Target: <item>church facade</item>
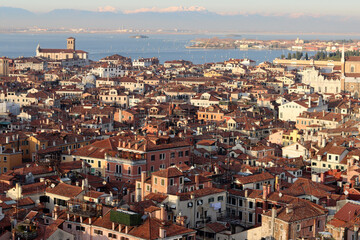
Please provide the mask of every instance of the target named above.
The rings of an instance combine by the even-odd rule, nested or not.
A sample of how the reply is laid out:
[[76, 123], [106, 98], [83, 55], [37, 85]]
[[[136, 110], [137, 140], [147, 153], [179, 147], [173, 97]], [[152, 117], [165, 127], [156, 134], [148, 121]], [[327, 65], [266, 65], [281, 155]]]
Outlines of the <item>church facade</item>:
[[67, 48], [65, 49], [45, 49], [41, 48], [39, 43], [36, 49], [36, 56], [39, 57], [46, 59], [51, 62], [52, 61], [54, 65], [59, 64], [57, 65], [68, 66], [76, 66], [74, 65], [82, 66], [86, 65], [88, 62], [88, 54], [86, 51], [80, 50], [76, 50], [75, 47], [75, 38], [71, 37], [67, 39]]
[[353, 97], [357, 98], [359, 97], [360, 89], [360, 57], [358, 56], [353, 56], [345, 57], [344, 50], [343, 50], [341, 63], [342, 61], [342, 89], [343, 91], [351, 93]]

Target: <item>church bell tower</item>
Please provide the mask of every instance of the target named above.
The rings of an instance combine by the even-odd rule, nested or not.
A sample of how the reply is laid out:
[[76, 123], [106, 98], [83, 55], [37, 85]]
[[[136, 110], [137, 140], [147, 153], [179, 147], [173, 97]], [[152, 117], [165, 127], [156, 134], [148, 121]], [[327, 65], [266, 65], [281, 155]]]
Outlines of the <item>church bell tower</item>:
[[71, 37], [67, 38], [67, 49], [75, 50], [75, 38]]

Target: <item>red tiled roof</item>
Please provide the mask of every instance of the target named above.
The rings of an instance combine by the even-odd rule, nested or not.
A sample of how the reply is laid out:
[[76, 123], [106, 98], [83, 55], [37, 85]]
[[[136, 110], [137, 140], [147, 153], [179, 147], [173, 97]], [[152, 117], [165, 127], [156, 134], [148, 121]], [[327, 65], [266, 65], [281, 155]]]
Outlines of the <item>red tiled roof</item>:
[[152, 173], [152, 175], [164, 178], [168, 178], [180, 176], [183, 176], [183, 174], [178, 168], [174, 167], [169, 167], [169, 168], [155, 172]]
[[59, 183], [58, 185], [53, 188], [50, 187], [46, 188], [46, 192], [49, 193], [70, 198], [76, 197], [77, 196], [83, 191], [81, 187], [74, 186], [67, 184], [63, 183]]
[[273, 179], [275, 178], [274, 176], [267, 172], [262, 173], [248, 176], [237, 176], [235, 180], [241, 184], [245, 184], [257, 182], [262, 181]]

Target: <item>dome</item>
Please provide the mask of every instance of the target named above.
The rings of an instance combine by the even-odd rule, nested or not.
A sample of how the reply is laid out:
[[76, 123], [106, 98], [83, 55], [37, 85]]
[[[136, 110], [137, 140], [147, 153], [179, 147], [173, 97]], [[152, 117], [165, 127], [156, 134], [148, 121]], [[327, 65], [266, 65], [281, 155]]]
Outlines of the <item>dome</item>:
[[94, 75], [90, 74], [88, 75], [87, 76], [83, 78], [83, 84], [91, 84], [95, 85], [96, 83], [96, 77]]

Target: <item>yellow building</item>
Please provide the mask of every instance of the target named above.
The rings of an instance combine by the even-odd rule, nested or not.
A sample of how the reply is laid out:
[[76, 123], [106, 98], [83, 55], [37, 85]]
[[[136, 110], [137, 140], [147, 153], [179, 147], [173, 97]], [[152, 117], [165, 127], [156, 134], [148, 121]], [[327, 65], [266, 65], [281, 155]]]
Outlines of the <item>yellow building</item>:
[[282, 146], [287, 146], [299, 141], [301, 137], [298, 130], [295, 129], [291, 131], [284, 131], [282, 138]]
[[219, 77], [223, 76], [223, 74], [218, 72], [214, 70], [212, 70], [204, 73], [204, 77]]
[[12, 135], [8, 134], [4, 135], [0, 137], [0, 174], [8, 171], [14, 168], [14, 167], [21, 166], [22, 162], [22, 153], [18, 143], [22, 141], [19, 141], [19, 135], [14, 134]]
[[58, 133], [42, 133], [37, 135], [31, 136], [28, 138], [29, 148], [29, 155], [33, 161], [35, 160], [37, 152], [42, 149], [46, 149], [52, 147], [60, 147], [63, 153], [67, 153], [72, 150], [80, 148], [89, 144], [91, 139], [84, 137], [80, 135], [71, 134], [67, 135], [62, 135]]

